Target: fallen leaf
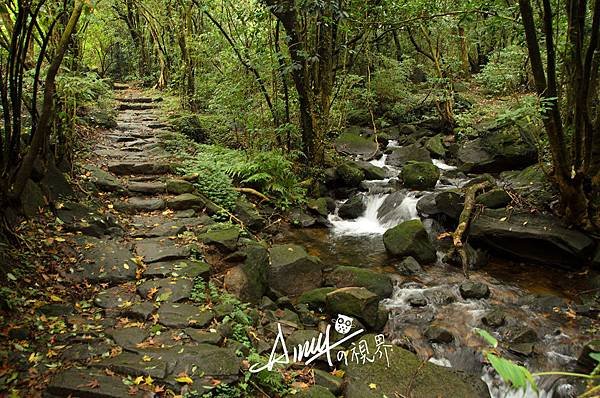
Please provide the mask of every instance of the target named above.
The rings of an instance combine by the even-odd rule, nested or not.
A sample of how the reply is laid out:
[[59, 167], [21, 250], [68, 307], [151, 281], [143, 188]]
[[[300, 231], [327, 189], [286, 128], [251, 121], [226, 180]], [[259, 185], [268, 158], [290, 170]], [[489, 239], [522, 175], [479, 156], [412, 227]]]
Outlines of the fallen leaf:
[[376, 389], [377, 387], [378, 386], [374, 383], [371, 383], [368, 385], [370, 389]]
[[193, 380], [186, 374], [185, 373], [175, 378], [175, 381], [180, 382], [178, 383], [193, 384]]

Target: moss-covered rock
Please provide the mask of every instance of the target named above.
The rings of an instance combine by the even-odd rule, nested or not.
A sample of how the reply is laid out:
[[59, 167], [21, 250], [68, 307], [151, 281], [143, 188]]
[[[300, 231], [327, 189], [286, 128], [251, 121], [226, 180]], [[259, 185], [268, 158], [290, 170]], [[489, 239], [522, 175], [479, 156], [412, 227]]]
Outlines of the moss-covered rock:
[[247, 247], [243, 250], [246, 256], [244, 263], [229, 270], [225, 276], [224, 283], [227, 290], [237, 296], [240, 300], [256, 304], [260, 301], [267, 289], [267, 274], [269, 266], [269, 259], [268, 252], [265, 248], [258, 244], [254, 244]]
[[337, 289], [333, 287], [321, 287], [323, 288], [318, 288], [305, 292], [299, 296], [298, 301], [299, 304], [305, 304], [309, 305], [312, 309], [322, 309], [325, 307], [326, 299], [326, 295]]
[[339, 216], [344, 219], [355, 219], [360, 217], [365, 210], [366, 206], [363, 200], [362, 195], [354, 195], [348, 199], [345, 203], [340, 206], [338, 213]]
[[[490, 397], [486, 384], [481, 380], [479, 375], [472, 375], [422, 361], [415, 354], [396, 346], [386, 348], [387, 352], [383, 357], [372, 362], [361, 363], [349, 362], [347, 367], [345, 379], [346, 385], [344, 393], [345, 398], [380, 398], [384, 396], [391, 397], [401, 395], [423, 398], [479, 398]], [[376, 352], [375, 335], [367, 335], [360, 338], [367, 341], [369, 352]]]
[[336, 140], [334, 145], [338, 152], [350, 155], [357, 155], [365, 157], [368, 157], [372, 155], [378, 150], [378, 146], [373, 137], [365, 134], [360, 134], [364, 131], [359, 127], [350, 127], [343, 132]]
[[314, 385], [304, 390], [302, 390], [293, 395], [287, 395], [286, 398], [335, 398], [332, 392], [325, 387], [318, 385]]
[[438, 158], [442, 157], [443, 158], [446, 154], [446, 149], [444, 148], [441, 135], [437, 135], [429, 138], [425, 143], [425, 148], [433, 155]]
[[307, 204], [307, 208], [309, 209], [318, 215], [325, 217], [327, 217], [328, 213], [328, 206], [327, 199], [323, 197], [322, 198], [314, 199], [310, 199]]
[[186, 180], [178, 179], [170, 179], [166, 181], [166, 188], [168, 193], [178, 194], [191, 193], [195, 191], [194, 184]]
[[242, 196], [237, 198], [235, 208], [235, 213], [238, 217], [244, 224], [244, 226], [253, 231], [258, 231], [262, 229], [266, 224], [265, 218], [261, 215], [256, 207], [244, 197]]
[[410, 144], [393, 150], [387, 159], [387, 164], [396, 167], [401, 167], [408, 163], [412, 161], [423, 162], [427, 162], [431, 163], [431, 159], [430, 154], [428, 150], [416, 144]]
[[494, 209], [504, 207], [511, 203], [512, 199], [504, 189], [500, 188], [496, 188], [489, 191], [478, 196], [476, 200], [476, 203], [484, 205], [486, 207]]
[[402, 168], [401, 175], [403, 180], [404, 186], [411, 189], [424, 190], [429, 190], [434, 188], [440, 176], [440, 171], [436, 166], [429, 162], [409, 162]]
[[235, 225], [223, 224], [215, 224], [208, 229], [205, 233], [199, 235], [198, 237], [203, 243], [215, 246], [215, 247], [226, 252], [232, 252], [236, 250], [241, 231], [239, 227]]
[[397, 226], [386, 231], [383, 236], [383, 240], [387, 251], [393, 256], [400, 257], [413, 256], [419, 263], [426, 264], [436, 261], [436, 252], [421, 221], [417, 219], [403, 222]]
[[299, 295], [307, 291], [320, 287], [322, 283], [322, 265], [318, 257], [310, 256], [302, 246], [291, 244], [273, 245], [270, 252], [271, 260], [268, 273], [268, 280], [269, 286], [275, 290], [291, 297]]
[[386, 171], [382, 168], [365, 161], [358, 161], [354, 163], [359, 169], [363, 171], [366, 180], [383, 180], [386, 176]]
[[365, 288], [361, 287], [346, 287], [335, 290], [326, 295], [326, 311], [333, 316], [340, 314], [348, 316], [353, 316], [358, 318], [369, 326], [375, 329], [381, 324], [378, 322], [379, 314], [379, 296]]
[[393, 289], [393, 284], [391, 278], [386, 274], [379, 273], [369, 269], [347, 266], [339, 266], [326, 276], [326, 284], [332, 285], [338, 288], [355, 286], [359, 287], [363, 287], [383, 298], [391, 296]]
[[353, 164], [349, 163], [343, 163], [336, 168], [336, 175], [338, 179], [344, 186], [353, 187], [358, 187], [365, 178], [364, 172], [357, 167]]

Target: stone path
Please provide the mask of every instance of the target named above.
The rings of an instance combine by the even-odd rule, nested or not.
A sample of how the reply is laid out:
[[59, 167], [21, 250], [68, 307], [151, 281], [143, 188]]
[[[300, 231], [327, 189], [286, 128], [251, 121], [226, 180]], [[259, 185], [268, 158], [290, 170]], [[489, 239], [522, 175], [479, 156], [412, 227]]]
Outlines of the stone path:
[[[64, 337], [67, 348], [62, 354], [61, 360], [79, 365], [58, 373], [51, 379], [46, 392], [49, 396], [104, 397], [142, 397], [153, 396], [154, 389], [168, 388], [177, 393], [210, 384], [213, 379], [230, 383], [238, 378], [241, 360], [233, 349], [218, 347], [223, 338], [209, 329], [216, 314], [190, 303], [195, 277], [210, 277], [211, 267], [197, 256], [199, 252], [181, 234], [187, 230], [196, 232], [213, 222], [203, 211], [207, 203], [205, 198], [196, 193], [191, 182], [176, 177], [173, 173], [176, 162], [160, 145], [160, 135], [168, 132], [168, 126], [160, 121], [157, 99], [144, 97], [136, 90], [119, 90], [118, 127], [104, 136], [93, 148], [94, 160], [86, 168], [91, 181], [116, 212], [103, 213], [78, 203], [68, 202], [58, 211], [67, 231], [81, 232], [76, 239], [83, 249], [72, 272], [66, 276], [74, 282], [85, 282], [93, 285], [102, 284], [103, 290], [92, 300], [96, 308], [88, 312], [78, 312], [67, 317], [67, 325], [77, 331]], [[57, 312], [66, 315], [59, 307]]]

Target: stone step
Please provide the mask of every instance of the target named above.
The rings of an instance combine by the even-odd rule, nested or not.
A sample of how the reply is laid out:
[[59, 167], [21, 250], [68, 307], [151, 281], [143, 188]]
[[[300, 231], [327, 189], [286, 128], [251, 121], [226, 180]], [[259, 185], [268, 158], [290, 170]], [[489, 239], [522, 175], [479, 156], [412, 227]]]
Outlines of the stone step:
[[116, 81], [113, 85], [113, 89], [116, 90], [126, 90], [130, 88], [130, 86], [126, 84], [120, 83], [116, 83]]
[[120, 102], [127, 103], [147, 103], [158, 102], [162, 101], [162, 98], [158, 97], [159, 98], [145, 97], [122, 97], [116, 99]]
[[114, 203], [114, 207], [117, 211], [130, 214], [134, 214], [140, 212], [149, 212], [154, 211], [161, 210], [165, 208], [166, 204], [164, 200], [160, 198], [149, 198], [133, 197], [125, 201], [119, 201]]
[[144, 162], [122, 161], [113, 161], [108, 166], [109, 171], [117, 175], [130, 175], [141, 174], [146, 175], [151, 174], [155, 175], [168, 174], [172, 172], [173, 167], [174, 166], [168, 163], [152, 162]]
[[153, 182], [133, 181], [128, 184], [128, 191], [138, 193], [149, 195], [160, 193], [166, 193], [166, 184], [162, 182]]
[[147, 104], [127, 103], [122, 103], [118, 105], [118, 110], [122, 111], [125, 110], [145, 110], [156, 109], [157, 107], [156, 105], [152, 104]]
[[139, 390], [130, 390], [129, 386], [122, 383], [122, 377], [118, 376], [109, 376], [104, 371], [95, 369], [93, 370], [72, 368], [61, 372], [52, 378], [47, 388], [46, 393], [53, 397], [66, 397], [70, 396], [84, 398], [136, 398], [134, 397], [142, 398], [146, 392]]

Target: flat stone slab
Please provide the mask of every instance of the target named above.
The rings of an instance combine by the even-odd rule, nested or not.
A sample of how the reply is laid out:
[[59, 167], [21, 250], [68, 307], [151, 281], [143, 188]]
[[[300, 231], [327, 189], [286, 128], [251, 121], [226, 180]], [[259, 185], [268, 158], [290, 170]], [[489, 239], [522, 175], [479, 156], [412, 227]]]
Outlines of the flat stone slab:
[[87, 342], [81, 342], [75, 343], [66, 348], [61, 354], [60, 358], [65, 361], [71, 361], [84, 362], [94, 358], [99, 357], [106, 353], [110, 352], [113, 345], [108, 343], [109, 342], [99, 339], [94, 339]]
[[176, 210], [194, 209], [203, 208], [207, 205], [207, 199], [204, 197], [190, 193], [185, 193], [172, 198], [167, 200], [167, 206], [169, 209]]
[[90, 282], [106, 282], [112, 284], [133, 280], [135, 279], [137, 266], [131, 259], [135, 257], [123, 242], [98, 240], [95, 239], [89, 243], [92, 246], [84, 250], [83, 259], [75, 270], [70, 276], [73, 280], [78, 281], [88, 280]]
[[119, 201], [114, 204], [114, 208], [119, 211], [132, 214], [137, 212], [154, 211], [161, 210], [165, 208], [165, 201], [159, 198], [149, 198], [133, 197], [125, 201]]
[[163, 237], [176, 236], [186, 231], [187, 227], [184, 221], [177, 221], [167, 222], [159, 225], [147, 230], [136, 231], [133, 235], [135, 237], [145, 237], [149, 238], [158, 237]]
[[203, 262], [191, 260], [171, 260], [173, 261], [159, 262], [148, 264], [143, 276], [154, 277], [160, 277], [173, 276], [171, 277], [183, 276], [192, 279], [199, 276], [206, 279], [210, 276], [210, 265]]
[[98, 167], [90, 165], [86, 165], [84, 168], [88, 171], [90, 180], [100, 191], [109, 192], [115, 192], [124, 191], [124, 188], [120, 181], [113, 175], [103, 170]]
[[193, 282], [191, 279], [179, 278], [165, 278], [146, 281], [138, 286], [138, 293], [144, 298], [162, 302], [178, 302], [189, 298], [191, 294], [193, 286]]
[[148, 240], [137, 243], [136, 248], [137, 255], [144, 257], [144, 262], [149, 263], [169, 260], [184, 259], [190, 256], [190, 249], [186, 247], [182, 247], [176, 246], [173, 242], [166, 240], [152, 240], [148, 239]]
[[157, 175], [170, 173], [172, 170], [172, 165], [168, 163], [152, 162], [142, 162], [120, 161], [111, 162], [108, 166], [109, 171], [117, 175], [148, 174]]
[[211, 311], [201, 310], [196, 305], [186, 304], [163, 303], [158, 311], [159, 323], [165, 326], [175, 328], [183, 328], [188, 327], [197, 328], [201, 328], [208, 325], [215, 315]]
[[195, 329], [191, 328], [187, 328], [183, 331], [194, 341], [201, 344], [210, 344], [217, 345], [223, 340], [223, 336], [221, 334], [214, 332], [209, 332]]
[[99, 307], [105, 309], [116, 309], [121, 307], [130, 305], [140, 300], [134, 290], [130, 289], [126, 286], [116, 286], [100, 292], [95, 298], [94, 303]]
[[167, 362], [157, 358], [154, 358], [150, 361], [144, 360], [143, 356], [136, 353], [127, 352], [123, 352], [118, 356], [113, 358], [109, 358], [93, 364], [92, 366], [102, 368], [107, 368], [117, 373], [134, 376], [150, 376], [156, 379], [164, 379], [167, 375]]
[[151, 302], [146, 301], [140, 302], [135, 304], [130, 307], [126, 307], [121, 313], [122, 315], [132, 319], [136, 319], [138, 320], [145, 321], [150, 315], [154, 310], [154, 304]]
[[128, 328], [114, 329], [109, 329], [104, 332], [114, 340], [116, 344], [126, 349], [129, 348], [134, 348], [138, 344], [145, 340], [150, 335], [149, 331], [139, 327], [132, 327]]
[[161, 182], [134, 182], [129, 183], [127, 187], [129, 191], [139, 193], [149, 194], [164, 193], [166, 192], [166, 184]]
[[131, 394], [128, 386], [122, 383], [121, 377], [117, 376], [108, 376], [103, 371], [71, 368], [61, 372], [52, 378], [47, 388], [46, 392], [55, 396], [66, 397], [70, 396], [81, 398], [130, 398], [134, 397], [141, 398], [144, 396], [144, 391], [140, 390]]

